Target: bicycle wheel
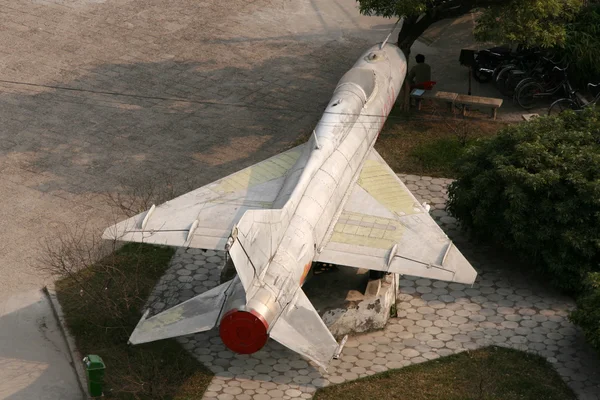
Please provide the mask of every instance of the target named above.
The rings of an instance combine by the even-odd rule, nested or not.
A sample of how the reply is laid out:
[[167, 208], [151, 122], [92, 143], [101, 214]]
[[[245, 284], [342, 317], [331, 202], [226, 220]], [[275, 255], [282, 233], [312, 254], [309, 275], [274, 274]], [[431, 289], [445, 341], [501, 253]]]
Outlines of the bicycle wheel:
[[578, 110], [579, 108], [577, 104], [572, 100], [567, 98], [563, 98], [557, 100], [550, 105], [548, 112], [548, 116], [554, 115], [558, 115], [566, 110]]
[[537, 100], [536, 95], [545, 92], [544, 88], [536, 82], [531, 82], [522, 86], [517, 95], [517, 101], [520, 106], [525, 109], [530, 109], [535, 107]]
[[511, 63], [509, 64], [503, 64], [497, 67], [494, 71], [493, 75], [495, 85], [498, 80], [501, 73], [505, 73], [504, 71], [505, 69], [509, 69], [516, 68], [516, 65]]
[[514, 69], [508, 72], [506, 80], [504, 82], [504, 86], [503, 95], [510, 97], [514, 97], [516, 85], [522, 80], [525, 74], [524, 72], [517, 69]]
[[504, 67], [498, 74], [495, 81], [495, 85], [498, 90], [504, 95], [507, 95], [506, 82], [507, 79], [510, 71], [516, 68], [516, 66], [514, 65], [511, 65]]
[[513, 93], [513, 101], [517, 102], [516, 101], [517, 95], [520, 89], [526, 84], [530, 82], [534, 82], [535, 81], [533, 78], [529, 77], [527, 78], [525, 78], [519, 81], [516, 86]]
[[492, 75], [492, 80], [493, 80], [495, 84], [495, 82], [499, 73], [504, 67], [504, 66], [502, 63], [494, 68], [494, 71]]

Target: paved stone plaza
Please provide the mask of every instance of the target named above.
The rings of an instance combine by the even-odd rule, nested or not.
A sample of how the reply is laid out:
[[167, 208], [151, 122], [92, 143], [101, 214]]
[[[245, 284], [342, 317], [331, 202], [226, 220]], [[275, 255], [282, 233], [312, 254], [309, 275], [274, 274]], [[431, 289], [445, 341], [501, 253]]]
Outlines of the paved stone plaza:
[[[348, 381], [394, 368], [398, 368], [489, 345], [504, 346], [540, 354], [549, 360], [582, 400], [600, 399], [600, 360], [585, 342], [581, 333], [567, 318], [574, 306], [573, 301], [545, 287], [512, 267], [488, 250], [476, 248], [463, 238], [453, 218], [444, 211], [448, 179], [400, 175], [419, 200], [432, 204], [431, 213], [479, 272], [476, 283], [471, 287], [460, 284], [404, 276], [400, 283], [398, 318], [391, 319], [384, 330], [350, 337], [339, 360], [334, 360], [326, 373], [272, 340], [259, 352], [248, 356], [231, 353], [222, 343], [217, 330], [178, 339], [182, 344], [216, 374], [203, 398], [254, 400], [311, 398], [317, 388]], [[154, 313], [188, 299], [217, 285], [224, 260], [224, 253], [194, 249], [181, 250], [177, 253], [167, 274], [162, 278], [150, 300]]]

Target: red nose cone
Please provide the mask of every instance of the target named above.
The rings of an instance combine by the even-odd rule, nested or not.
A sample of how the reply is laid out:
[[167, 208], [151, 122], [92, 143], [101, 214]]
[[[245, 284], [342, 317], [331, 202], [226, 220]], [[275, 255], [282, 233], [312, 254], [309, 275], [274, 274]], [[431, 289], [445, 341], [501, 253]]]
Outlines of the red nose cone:
[[268, 325], [262, 316], [253, 311], [247, 312], [234, 309], [226, 313], [220, 324], [220, 336], [224, 344], [233, 351], [240, 354], [249, 354], [254, 353], [261, 349], [267, 341], [268, 337], [267, 331]]

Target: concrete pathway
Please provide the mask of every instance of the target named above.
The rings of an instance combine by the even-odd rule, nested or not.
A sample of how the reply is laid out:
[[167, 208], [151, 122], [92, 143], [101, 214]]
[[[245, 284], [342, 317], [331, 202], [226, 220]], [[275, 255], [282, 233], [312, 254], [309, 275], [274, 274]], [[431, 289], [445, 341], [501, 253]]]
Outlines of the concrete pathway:
[[21, 400], [67, 400], [82, 399], [83, 397], [70, 363], [70, 358], [64, 339], [50, 307], [49, 301], [42, 291], [32, 290], [0, 300], [0, 399]]
[[[350, 337], [339, 360], [334, 360], [326, 373], [272, 340], [260, 351], [249, 356], [233, 354], [222, 343], [216, 329], [206, 333], [180, 338], [180, 343], [216, 374], [203, 398], [254, 400], [311, 398], [317, 388], [348, 381], [394, 368], [398, 368], [489, 345], [504, 346], [539, 354], [549, 360], [563, 378], [582, 400], [600, 400], [600, 359], [585, 342], [581, 333], [567, 318], [574, 306], [573, 301], [542, 285], [484, 249], [477, 249], [462, 236], [456, 225], [456, 221], [445, 212], [446, 189], [451, 180], [399, 175], [420, 201], [428, 201], [432, 206], [432, 215], [472, 263], [479, 273], [476, 283], [471, 287], [460, 284], [404, 276], [400, 283], [398, 318], [391, 319], [384, 330]], [[217, 285], [224, 253], [189, 249], [178, 251], [167, 274], [159, 282], [150, 301], [154, 313], [188, 299]]]

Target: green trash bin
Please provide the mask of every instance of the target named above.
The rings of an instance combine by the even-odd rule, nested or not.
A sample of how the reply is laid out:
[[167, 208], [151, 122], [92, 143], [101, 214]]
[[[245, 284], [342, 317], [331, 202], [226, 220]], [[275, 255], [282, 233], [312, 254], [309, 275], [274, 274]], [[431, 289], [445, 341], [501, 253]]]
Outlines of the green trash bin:
[[97, 355], [87, 355], [83, 360], [86, 371], [87, 378], [88, 382], [88, 387], [89, 393], [91, 397], [100, 397], [104, 394], [102, 388], [105, 369], [105, 365], [101, 357]]

